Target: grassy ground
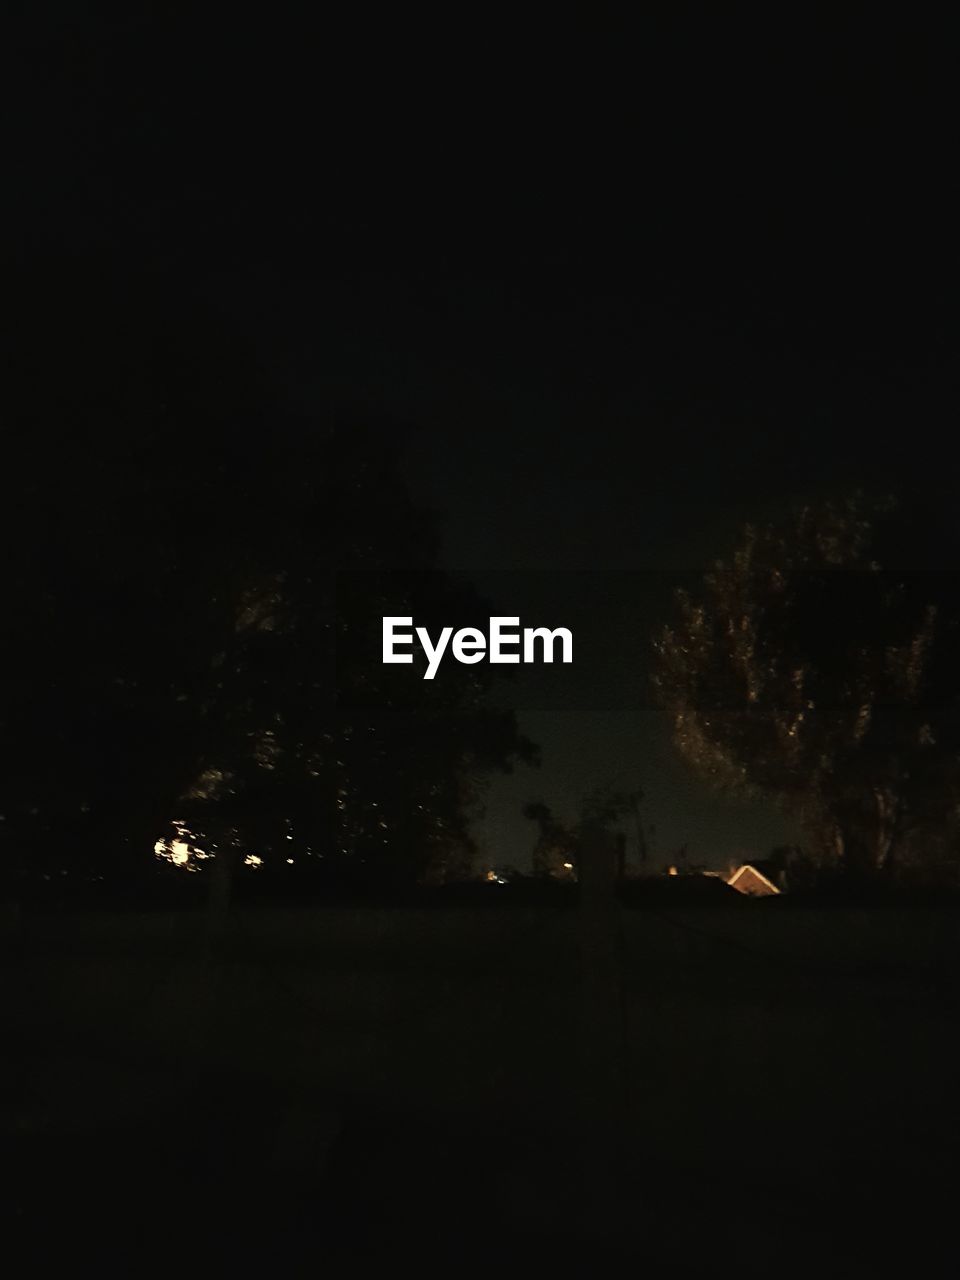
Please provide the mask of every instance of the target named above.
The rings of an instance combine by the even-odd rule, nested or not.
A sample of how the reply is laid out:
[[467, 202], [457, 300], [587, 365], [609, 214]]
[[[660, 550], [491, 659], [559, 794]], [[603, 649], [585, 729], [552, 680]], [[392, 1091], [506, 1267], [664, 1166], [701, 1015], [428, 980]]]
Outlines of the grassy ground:
[[[223, 1264], [256, 1259], [297, 1275], [330, 1257], [494, 1258], [519, 1250], [542, 1262], [617, 1255], [681, 1270], [721, 1262], [747, 1274], [869, 1274], [879, 1256], [947, 1275], [953, 1253], [948, 1227], [956, 1188], [960, 915], [946, 910], [791, 909], [780, 903], [627, 912], [623, 914], [614, 1074], [601, 1077], [586, 1046], [577, 913], [571, 909], [437, 910], [239, 910], [220, 952], [209, 954], [191, 915], [35, 917], [4, 944], [4, 1003], [12, 1050], [5, 1056], [0, 1123], [14, 1182], [10, 1217], [39, 1260], [55, 1248], [133, 1268], [164, 1267], [196, 1238]], [[610, 1142], [595, 1141], [605, 1115], [615, 1118]]]

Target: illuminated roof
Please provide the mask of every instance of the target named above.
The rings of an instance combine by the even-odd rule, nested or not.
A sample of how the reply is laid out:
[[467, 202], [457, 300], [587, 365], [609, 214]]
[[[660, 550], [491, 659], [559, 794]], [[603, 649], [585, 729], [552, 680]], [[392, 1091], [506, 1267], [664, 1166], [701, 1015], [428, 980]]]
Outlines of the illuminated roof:
[[767, 888], [770, 893], [777, 894], [780, 892], [779, 888], [766, 876], [754, 866], [750, 864], [743, 864], [738, 869], [730, 878], [727, 883], [735, 889], [738, 881], [745, 873], [749, 872]]

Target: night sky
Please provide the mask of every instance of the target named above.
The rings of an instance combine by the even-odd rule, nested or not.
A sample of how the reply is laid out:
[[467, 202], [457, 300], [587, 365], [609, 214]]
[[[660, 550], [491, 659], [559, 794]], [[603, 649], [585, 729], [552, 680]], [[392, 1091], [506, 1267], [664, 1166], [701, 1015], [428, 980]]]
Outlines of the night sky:
[[[763, 52], [719, 17], [692, 46], [664, 22], [654, 40], [618, 29], [481, 31], [450, 42], [429, 79], [391, 59], [388, 31], [372, 46], [329, 31], [318, 58], [312, 45], [235, 26], [229, 32], [142, 15], [114, 25], [33, 20], [24, 106], [31, 119], [14, 252], [29, 260], [102, 260], [107, 275], [171, 281], [186, 312], [204, 306], [249, 349], [251, 363], [308, 429], [334, 407], [390, 418], [407, 437], [407, 475], [416, 497], [441, 512], [445, 567], [467, 573], [495, 603], [508, 597], [557, 626], [582, 618], [575, 667], [531, 674], [502, 693], [542, 749], [543, 766], [495, 784], [481, 835], [491, 861], [522, 861], [533, 839], [519, 805], [540, 796], [572, 819], [582, 794], [601, 782], [643, 787], [659, 858], [685, 842], [697, 862], [762, 851], [790, 833], [774, 813], [719, 804], [681, 770], [647, 693], [646, 642], [669, 602], [669, 588], [725, 552], [744, 518], [776, 513], [795, 498], [862, 485], [918, 491], [952, 518], [953, 482], [948, 453], [957, 389], [952, 149], [939, 133], [948, 68], [934, 45], [899, 30], [838, 25], [809, 99], [811, 37], [768, 33]], [[177, 86], [165, 82], [163, 49], [180, 51]], [[713, 57], [713, 24], [729, 39], [722, 64]]]

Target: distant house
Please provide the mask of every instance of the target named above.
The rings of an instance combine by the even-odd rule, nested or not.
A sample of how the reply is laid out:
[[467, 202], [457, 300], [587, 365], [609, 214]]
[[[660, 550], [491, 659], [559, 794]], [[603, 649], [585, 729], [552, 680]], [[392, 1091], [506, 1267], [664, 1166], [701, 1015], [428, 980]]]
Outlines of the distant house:
[[776, 882], [777, 874], [772, 867], [761, 870], [759, 864], [753, 864], [743, 864], [730, 875], [727, 881], [730, 887], [747, 896], [767, 896], [779, 894], [781, 889]]

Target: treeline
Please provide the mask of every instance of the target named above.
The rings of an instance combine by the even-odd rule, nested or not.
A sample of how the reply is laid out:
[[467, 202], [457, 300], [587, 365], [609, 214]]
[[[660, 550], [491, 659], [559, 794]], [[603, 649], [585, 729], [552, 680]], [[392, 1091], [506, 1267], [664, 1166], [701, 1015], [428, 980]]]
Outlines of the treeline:
[[384, 684], [371, 652], [382, 613], [412, 613], [431, 620], [451, 608], [481, 616], [484, 604], [437, 569], [437, 521], [413, 503], [402, 481], [396, 430], [335, 408], [306, 420], [292, 410], [222, 315], [163, 280], [93, 274], [62, 260], [19, 283], [13, 412], [5, 445], [2, 496], [7, 571], [0, 718], [8, 755], [0, 798], [5, 880], [44, 881], [65, 875], [98, 882], [139, 879], [165, 867], [202, 876], [216, 863], [270, 878], [278, 867], [305, 869], [316, 882], [440, 879], [471, 853], [469, 821], [488, 773], [533, 755], [511, 715], [487, 711], [483, 696], [489, 667], [446, 681]]

